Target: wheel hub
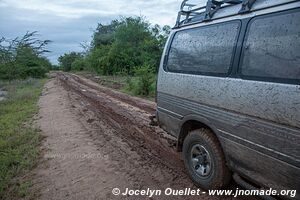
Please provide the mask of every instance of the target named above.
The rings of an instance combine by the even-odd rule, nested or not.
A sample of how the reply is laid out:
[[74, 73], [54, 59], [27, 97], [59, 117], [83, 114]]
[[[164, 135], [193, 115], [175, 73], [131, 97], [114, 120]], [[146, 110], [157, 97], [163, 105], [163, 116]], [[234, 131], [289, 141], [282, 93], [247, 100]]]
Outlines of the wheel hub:
[[211, 158], [209, 153], [205, 147], [199, 144], [197, 144], [193, 146], [191, 150], [191, 159], [192, 167], [195, 173], [201, 176], [207, 176], [210, 174], [211, 168]]

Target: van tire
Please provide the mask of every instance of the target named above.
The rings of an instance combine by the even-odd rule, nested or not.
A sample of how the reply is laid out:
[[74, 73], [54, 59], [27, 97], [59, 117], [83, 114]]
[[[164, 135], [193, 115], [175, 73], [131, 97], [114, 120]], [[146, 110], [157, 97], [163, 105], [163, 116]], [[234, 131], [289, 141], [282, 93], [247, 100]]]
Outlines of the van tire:
[[[183, 144], [183, 157], [184, 163], [188, 173], [195, 184], [199, 187], [207, 190], [210, 189], [217, 189], [224, 188], [230, 182], [231, 178], [231, 173], [226, 165], [226, 161], [220, 143], [211, 130], [204, 128], [191, 131], [186, 137]], [[201, 164], [199, 166], [198, 162], [195, 163], [195, 157], [198, 161], [201, 160]], [[198, 156], [194, 157], [197, 153], [194, 152], [202, 152]], [[205, 166], [198, 171], [197, 171], [200, 167]], [[205, 155], [203, 162], [202, 155]], [[209, 157], [209, 161], [207, 161], [207, 157]], [[210, 162], [212, 164], [206, 164]], [[196, 165], [195, 168], [193, 165]]]

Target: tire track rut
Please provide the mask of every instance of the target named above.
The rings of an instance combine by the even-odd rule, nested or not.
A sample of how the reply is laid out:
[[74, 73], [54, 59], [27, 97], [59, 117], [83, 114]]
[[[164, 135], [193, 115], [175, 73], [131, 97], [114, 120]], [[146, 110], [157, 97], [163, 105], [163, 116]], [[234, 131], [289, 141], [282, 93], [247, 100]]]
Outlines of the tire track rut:
[[[175, 189], [196, 188], [186, 174], [184, 168], [180, 153], [176, 152], [175, 146], [176, 142], [173, 138], [157, 127], [149, 126], [150, 121], [149, 117], [155, 110], [155, 104], [151, 102], [134, 97], [100, 86], [89, 80], [75, 75], [64, 73], [57, 73], [57, 79], [68, 92], [69, 98], [75, 113], [79, 113], [78, 117], [82, 124], [88, 131], [89, 136], [93, 139], [93, 141], [105, 155], [107, 155], [112, 162], [110, 168], [126, 176], [131, 189], [143, 189], [147, 188], [163, 190], [168, 187]], [[220, 197], [214, 196], [202, 195], [200, 196], [184, 196], [185, 199], [231, 199], [234, 197]], [[183, 197], [169, 196], [154, 197], [154, 199], [180, 199]], [[233, 198], [238, 200], [240, 198]]]

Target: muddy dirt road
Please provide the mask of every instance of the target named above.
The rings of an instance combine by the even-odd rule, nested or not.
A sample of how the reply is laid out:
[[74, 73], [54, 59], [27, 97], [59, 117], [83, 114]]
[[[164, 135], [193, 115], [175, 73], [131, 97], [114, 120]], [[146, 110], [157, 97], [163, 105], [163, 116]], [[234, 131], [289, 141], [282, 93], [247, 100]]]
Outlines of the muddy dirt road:
[[180, 155], [175, 149], [175, 141], [160, 128], [149, 125], [149, 116], [155, 112], [155, 103], [126, 95], [101, 86], [87, 79], [75, 75], [59, 73], [47, 83], [39, 103], [40, 108], [38, 124], [46, 138], [43, 143], [44, 156], [34, 173], [34, 190], [40, 194], [39, 199], [173, 199], [233, 199], [233, 197], [219, 197], [202, 194], [198, 196], [155, 196], [151, 198], [140, 196], [115, 196], [111, 193], [113, 188], [118, 188], [123, 192], [125, 188], [134, 189], [158, 189], [163, 190], [169, 187], [174, 189], [195, 188], [185, 172]]

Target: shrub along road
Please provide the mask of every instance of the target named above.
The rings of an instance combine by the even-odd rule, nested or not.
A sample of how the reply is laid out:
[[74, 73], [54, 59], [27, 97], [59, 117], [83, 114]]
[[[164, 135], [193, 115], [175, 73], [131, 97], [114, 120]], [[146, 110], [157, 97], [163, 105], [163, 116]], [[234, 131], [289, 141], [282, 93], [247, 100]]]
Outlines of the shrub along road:
[[[113, 188], [120, 188], [122, 193], [126, 188], [133, 189], [158, 189], [163, 190], [169, 187], [175, 189], [191, 188], [196, 189], [184, 171], [184, 166], [179, 154], [175, 149], [175, 141], [158, 127], [150, 126], [149, 116], [155, 112], [155, 103], [127, 95], [101, 86], [90, 80], [75, 75], [63, 73], [57, 73], [55, 78], [51, 79], [45, 86], [44, 93], [39, 102], [40, 109], [38, 122], [46, 138], [43, 144], [44, 153], [43, 160], [35, 170], [33, 190], [40, 193], [40, 199], [150, 199], [142, 196], [131, 197], [122, 195], [114, 196], [111, 192]], [[221, 198], [202, 194], [198, 196], [156, 196], [152, 199], [217, 199]], [[221, 199], [232, 199], [232, 197], [224, 197]]]

